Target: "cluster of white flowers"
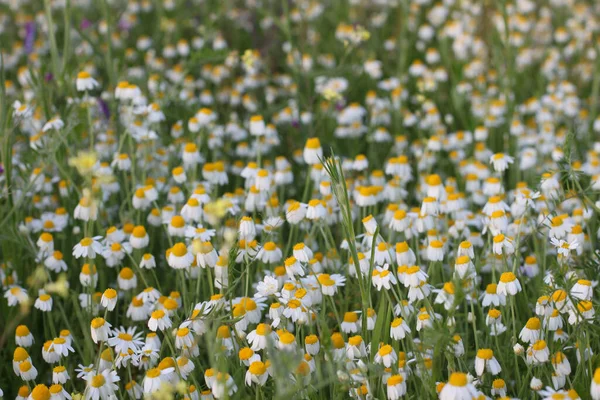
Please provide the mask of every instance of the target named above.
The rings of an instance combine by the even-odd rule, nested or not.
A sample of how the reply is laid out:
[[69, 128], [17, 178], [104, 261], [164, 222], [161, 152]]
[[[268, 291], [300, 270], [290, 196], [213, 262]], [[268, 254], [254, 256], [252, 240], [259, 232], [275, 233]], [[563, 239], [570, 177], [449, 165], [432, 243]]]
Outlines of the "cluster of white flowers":
[[600, 398], [597, 328], [597, 274], [600, 269], [600, 55], [600, 4], [592, 0], [519, 1], [514, 2], [357, 0], [326, 5], [317, 1], [295, 0], [272, 7], [261, 1], [176, 1], [0, 1], [0, 151], [0, 287], [4, 294], [0, 304], [1, 399], [56, 400], [283, 398], [410, 398], [447, 400]]

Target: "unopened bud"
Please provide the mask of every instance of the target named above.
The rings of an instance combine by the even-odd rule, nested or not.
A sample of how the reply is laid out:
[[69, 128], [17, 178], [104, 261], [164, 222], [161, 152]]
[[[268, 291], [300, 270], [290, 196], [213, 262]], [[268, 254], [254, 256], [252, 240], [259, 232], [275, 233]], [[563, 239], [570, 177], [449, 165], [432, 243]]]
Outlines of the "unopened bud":
[[516, 355], [520, 355], [523, 354], [524, 350], [524, 347], [520, 344], [518, 343], [514, 345], [513, 350]]

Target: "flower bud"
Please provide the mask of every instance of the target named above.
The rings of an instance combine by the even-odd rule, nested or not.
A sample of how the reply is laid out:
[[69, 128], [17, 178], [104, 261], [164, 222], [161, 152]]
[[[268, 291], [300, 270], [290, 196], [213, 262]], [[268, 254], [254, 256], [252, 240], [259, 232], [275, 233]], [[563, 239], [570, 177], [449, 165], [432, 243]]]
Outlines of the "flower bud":
[[530, 389], [536, 391], [538, 391], [542, 389], [543, 387], [543, 382], [539, 379], [537, 377], [533, 377], [531, 380], [530, 385]]
[[522, 355], [524, 351], [524, 347], [520, 344], [518, 343], [514, 345], [513, 350], [516, 355]]

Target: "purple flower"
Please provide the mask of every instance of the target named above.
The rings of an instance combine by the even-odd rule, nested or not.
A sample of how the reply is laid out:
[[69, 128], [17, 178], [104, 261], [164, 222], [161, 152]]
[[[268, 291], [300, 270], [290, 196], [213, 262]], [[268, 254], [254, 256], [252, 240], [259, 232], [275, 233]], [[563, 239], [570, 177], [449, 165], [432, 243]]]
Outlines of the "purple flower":
[[53, 74], [51, 73], [47, 73], [44, 78], [45, 80], [45, 82], [49, 82], [53, 80]]
[[127, 19], [125, 18], [121, 18], [118, 23], [118, 29], [122, 31], [127, 31], [131, 29], [131, 25]]
[[33, 51], [33, 47], [35, 42], [36, 30], [36, 26], [34, 21], [30, 21], [25, 24], [25, 32], [26, 30], [25, 38], [25, 45], [24, 43], [26, 53], [29, 54]]
[[110, 111], [108, 105], [100, 98], [98, 98], [98, 105], [104, 116], [107, 120], [110, 118]]
[[87, 29], [88, 28], [92, 25], [92, 22], [87, 19], [84, 18], [81, 22], [80, 25], [80, 29], [83, 30]]

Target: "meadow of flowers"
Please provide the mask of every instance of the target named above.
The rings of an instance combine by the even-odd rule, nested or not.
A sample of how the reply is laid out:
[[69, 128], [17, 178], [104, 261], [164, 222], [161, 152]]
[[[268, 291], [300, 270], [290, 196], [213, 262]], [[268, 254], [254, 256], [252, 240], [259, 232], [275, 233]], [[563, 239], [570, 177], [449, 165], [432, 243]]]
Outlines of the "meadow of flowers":
[[600, 399], [600, 323], [597, 313], [600, 257], [600, 2], [593, 0], [0, 0], [0, 398], [24, 400], [207, 399]]

